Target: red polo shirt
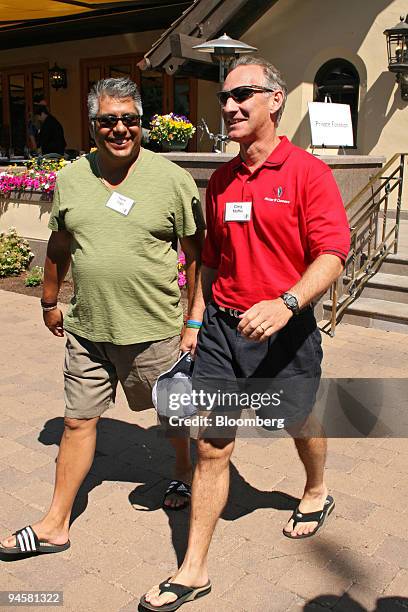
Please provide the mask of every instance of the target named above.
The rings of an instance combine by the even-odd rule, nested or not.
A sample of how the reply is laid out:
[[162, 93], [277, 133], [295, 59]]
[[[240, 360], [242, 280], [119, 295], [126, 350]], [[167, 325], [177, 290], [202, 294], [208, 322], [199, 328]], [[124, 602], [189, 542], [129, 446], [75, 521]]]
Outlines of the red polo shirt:
[[[244, 311], [260, 300], [274, 299], [296, 284], [312, 261], [324, 253], [335, 254], [344, 262], [348, 252], [350, 240], [349, 226], [340, 193], [329, 167], [319, 159], [290, 143], [286, 137], [281, 137], [280, 142], [265, 162], [252, 173], [238, 156], [213, 173], [209, 182], [206, 197], [206, 210], [207, 234], [203, 252], [203, 265], [219, 270], [213, 288], [213, 296], [217, 304]], [[231, 202], [251, 202], [251, 217], [249, 221], [225, 220], [227, 204]]]

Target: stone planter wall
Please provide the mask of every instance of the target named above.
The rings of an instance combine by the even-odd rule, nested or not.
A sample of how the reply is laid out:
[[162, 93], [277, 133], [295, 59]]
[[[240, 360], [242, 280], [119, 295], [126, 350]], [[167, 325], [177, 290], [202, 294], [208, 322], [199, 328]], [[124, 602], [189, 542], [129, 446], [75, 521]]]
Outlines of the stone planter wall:
[[[36, 256], [31, 265], [43, 265], [47, 241], [50, 234], [48, 223], [52, 206], [52, 195], [33, 192], [31, 193], [13, 193], [6, 197], [0, 197], [0, 231], [5, 231], [11, 226], [16, 227], [18, 233], [29, 239], [31, 247]], [[320, 158], [331, 167], [345, 203], [349, 201], [369, 180], [384, 164], [385, 159], [381, 157], [359, 156], [321, 156]], [[205, 200], [205, 189], [212, 172], [233, 157], [228, 154], [171, 152], [163, 155], [189, 171], [195, 180], [199, 189], [201, 199], [204, 206]]]

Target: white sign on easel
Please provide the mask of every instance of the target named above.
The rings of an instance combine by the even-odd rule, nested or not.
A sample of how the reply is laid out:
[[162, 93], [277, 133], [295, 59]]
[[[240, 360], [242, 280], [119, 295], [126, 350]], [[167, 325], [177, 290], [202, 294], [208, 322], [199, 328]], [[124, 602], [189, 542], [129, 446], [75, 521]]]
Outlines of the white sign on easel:
[[319, 102], [309, 102], [308, 107], [313, 147], [329, 147], [354, 146], [352, 122], [350, 110], [350, 106], [346, 104]]

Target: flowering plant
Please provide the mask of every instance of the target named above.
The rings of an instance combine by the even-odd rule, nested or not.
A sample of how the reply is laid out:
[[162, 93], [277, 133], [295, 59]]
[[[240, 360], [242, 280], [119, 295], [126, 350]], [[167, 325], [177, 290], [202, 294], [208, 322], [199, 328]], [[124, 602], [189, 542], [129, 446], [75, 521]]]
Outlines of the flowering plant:
[[63, 158], [58, 159], [54, 159], [46, 158], [40, 156], [29, 160], [25, 164], [29, 172], [30, 171], [35, 171], [52, 172], [56, 173], [69, 162]]
[[196, 130], [192, 123], [184, 115], [177, 115], [173, 113], [171, 113], [164, 115], [154, 115], [150, 123], [150, 132], [149, 139], [161, 143], [168, 141], [181, 142], [186, 141], [192, 137]]
[[56, 172], [29, 170], [29, 171], [21, 174], [17, 174], [10, 172], [4, 172], [0, 173], [0, 194], [6, 195], [13, 191], [18, 191], [22, 192], [27, 191], [38, 191], [46, 193], [51, 193], [55, 190]]
[[181, 251], [179, 255], [177, 264], [178, 276], [178, 284], [180, 288], [182, 288], [186, 286], [187, 282], [185, 265], [186, 261], [184, 252]]
[[12, 227], [9, 229], [7, 234], [3, 232], [0, 235], [0, 277], [18, 275], [27, 268], [34, 255], [31, 251], [29, 244], [27, 240], [17, 235], [16, 229]]
[[57, 160], [39, 157], [26, 161], [26, 170], [23, 172], [13, 171], [11, 170], [0, 173], [0, 194], [6, 195], [13, 191], [25, 192], [32, 191], [47, 193], [54, 193], [57, 172], [69, 162], [62, 158]]

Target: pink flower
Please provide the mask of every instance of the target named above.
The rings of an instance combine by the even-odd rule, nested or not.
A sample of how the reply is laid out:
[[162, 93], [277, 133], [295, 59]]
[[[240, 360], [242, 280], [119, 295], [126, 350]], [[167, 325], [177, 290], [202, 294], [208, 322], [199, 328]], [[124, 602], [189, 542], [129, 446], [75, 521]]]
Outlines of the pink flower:
[[187, 283], [186, 275], [185, 272], [179, 272], [178, 275], [178, 285], [180, 288], [184, 287]]

